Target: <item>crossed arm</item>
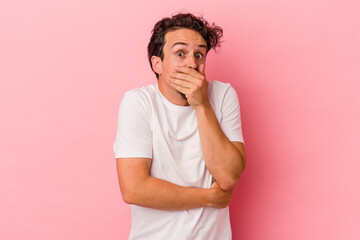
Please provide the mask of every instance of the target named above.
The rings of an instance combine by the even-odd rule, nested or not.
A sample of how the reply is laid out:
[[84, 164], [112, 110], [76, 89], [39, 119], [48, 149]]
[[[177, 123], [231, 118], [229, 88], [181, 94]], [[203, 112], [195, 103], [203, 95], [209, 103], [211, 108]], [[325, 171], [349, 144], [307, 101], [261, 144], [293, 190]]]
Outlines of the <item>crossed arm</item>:
[[233, 190], [225, 191], [220, 188], [215, 181], [210, 189], [201, 188], [185, 187], [180, 186], [164, 180], [149, 176], [149, 174], [151, 159], [145, 158], [135, 158], [131, 159], [123, 158], [117, 158], [117, 170], [119, 179], [119, 183], [123, 199], [126, 203], [133, 204], [145, 207], [164, 210], [182, 210], [207, 206], [211, 207], [222, 208], [228, 206], [232, 198]]
[[209, 106], [197, 109], [197, 114], [198, 126], [204, 160], [208, 169], [218, 183], [221, 188], [225, 190], [230, 190], [234, 188], [238, 181], [246, 165], [246, 158], [244, 148], [244, 144], [240, 142], [230, 142], [229, 140], [222, 131], [212, 108], [209, 103]]
[[221, 129], [217, 119], [210, 103], [208, 93], [208, 85], [204, 71], [205, 65], [200, 63], [199, 71], [186, 67], [178, 66], [170, 79], [172, 84], [175, 89], [186, 95], [188, 103], [196, 110], [198, 126], [202, 150], [205, 162], [208, 169], [214, 177], [222, 189], [227, 190], [233, 189], [237, 183], [246, 163], [246, 159], [243, 144], [238, 142], [230, 142]]
[[[130, 159], [126, 158], [116, 158], [119, 183], [123, 199], [127, 203], [156, 209], [167, 210], [182, 210], [201, 207], [207, 207], [224, 208], [230, 204], [233, 194], [233, 189], [224, 190], [219, 186], [218, 181], [215, 181], [209, 189], [203, 188], [183, 187], [164, 180], [149, 176], [151, 159], [147, 158], [134, 158]], [[243, 152], [243, 144], [238, 142], [233, 142], [233, 144]], [[216, 160], [211, 163], [216, 165]]]
[[194, 70], [187, 68], [179, 68], [179, 72], [174, 74], [172, 79], [173, 87], [186, 95], [189, 103], [196, 111], [201, 145], [206, 166], [212, 175], [216, 180], [209, 189], [201, 188], [185, 187], [177, 185], [167, 181], [150, 176], [151, 159], [147, 158], [135, 158], [131, 159], [123, 158], [117, 158], [117, 169], [120, 188], [124, 201], [128, 203], [150, 208], [166, 210], [181, 210], [202, 207], [211, 207], [222, 208], [227, 206], [231, 201], [233, 194], [233, 189], [237, 183], [246, 163], [245, 151], [243, 143], [239, 142], [231, 142], [222, 131], [209, 101], [207, 94], [207, 82], [203, 72], [203, 65], [200, 73]]
[[204, 157], [207, 167], [216, 180], [209, 189], [201, 188], [185, 187], [177, 185], [167, 181], [150, 176], [151, 159], [147, 158], [116, 158], [119, 183], [123, 199], [127, 203], [156, 209], [169, 210], [181, 210], [202, 207], [207, 207], [224, 208], [230, 204], [233, 194], [233, 189], [237, 182], [245, 166], [246, 160], [243, 143], [239, 142], [230, 142], [222, 131], [212, 109], [202, 109], [197, 112], [199, 133]]

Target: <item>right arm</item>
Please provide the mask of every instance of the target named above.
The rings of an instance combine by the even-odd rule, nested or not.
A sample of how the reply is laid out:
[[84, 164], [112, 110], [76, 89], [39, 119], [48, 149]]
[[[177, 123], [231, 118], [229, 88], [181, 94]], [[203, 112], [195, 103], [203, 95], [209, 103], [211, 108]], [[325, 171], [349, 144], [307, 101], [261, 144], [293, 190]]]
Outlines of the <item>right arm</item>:
[[151, 163], [151, 159], [147, 158], [116, 158], [118, 178], [123, 199], [126, 203], [151, 208], [165, 210], [182, 210], [203, 207], [208, 207], [223, 208], [229, 205], [233, 195], [233, 190], [223, 191], [215, 181], [209, 189], [205, 188], [183, 187], [164, 180], [149, 176]]

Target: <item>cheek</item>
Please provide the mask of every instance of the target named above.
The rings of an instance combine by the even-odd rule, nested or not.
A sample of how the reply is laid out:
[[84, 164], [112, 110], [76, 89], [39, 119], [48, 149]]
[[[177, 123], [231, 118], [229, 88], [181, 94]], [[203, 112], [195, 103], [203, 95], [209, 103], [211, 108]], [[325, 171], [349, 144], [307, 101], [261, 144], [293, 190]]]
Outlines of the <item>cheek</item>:
[[170, 74], [175, 72], [176, 70], [175, 68], [178, 66], [184, 66], [181, 58], [177, 56], [176, 55], [176, 54], [171, 53], [166, 56], [166, 63], [167, 64], [163, 65], [163, 74], [166, 79], [168, 79]]
[[167, 81], [168, 79], [170, 74], [174, 72], [175, 71], [175, 67], [169, 64], [167, 64], [167, 65], [163, 67], [163, 76]]
[[185, 56], [181, 57], [179, 56], [175, 53], [171, 53], [170, 55], [169, 53], [169, 58], [171, 62], [176, 63], [182, 62], [185, 58]]
[[181, 60], [180, 62], [177, 58], [173, 57], [170, 57], [169, 60], [166, 65], [166, 72], [170, 73], [169, 74], [173, 72], [174, 72], [176, 67], [181, 65]]

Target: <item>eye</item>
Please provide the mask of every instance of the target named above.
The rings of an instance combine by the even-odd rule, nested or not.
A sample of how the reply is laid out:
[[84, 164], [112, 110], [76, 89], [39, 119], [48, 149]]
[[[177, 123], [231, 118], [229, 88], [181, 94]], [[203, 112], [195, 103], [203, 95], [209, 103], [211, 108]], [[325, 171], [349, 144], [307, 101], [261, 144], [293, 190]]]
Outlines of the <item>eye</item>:
[[182, 57], [184, 55], [183, 52], [179, 51], [178, 53], [177, 51], [177, 56]]
[[199, 53], [195, 55], [195, 58], [199, 58], [198, 59], [203, 57], [203, 55]]

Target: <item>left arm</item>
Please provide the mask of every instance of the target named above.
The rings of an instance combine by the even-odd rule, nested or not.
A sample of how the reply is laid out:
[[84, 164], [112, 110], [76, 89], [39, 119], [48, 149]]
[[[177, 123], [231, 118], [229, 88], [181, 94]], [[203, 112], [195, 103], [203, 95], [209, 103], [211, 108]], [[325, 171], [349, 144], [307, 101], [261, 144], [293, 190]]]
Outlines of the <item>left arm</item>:
[[222, 189], [227, 190], [234, 188], [238, 181], [245, 167], [246, 161], [244, 148], [244, 144], [240, 142], [230, 142], [221, 129], [213, 110], [210, 104], [208, 106], [198, 107], [196, 111], [200, 138], [201, 142], [202, 150], [207, 167]]
[[246, 163], [245, 151], [243, 143], [237, 142], [230, 142], [229, 140], [223, 132], [214, 113], [208, 97], [207, 86], [207, 81], [204, 72], [204, 65], [199, 65], [199, 72], [193, 69], [185, 67], [179, 67], [171, 79], [174, 88], [185, 94], [190, 105], [196, 110], [199, 132], [204, 159], [207, 167], [222, 189], [227, 190], [234, 188], [237, 183]]

